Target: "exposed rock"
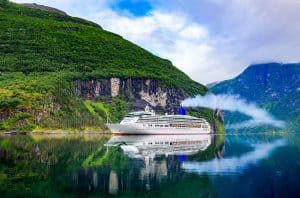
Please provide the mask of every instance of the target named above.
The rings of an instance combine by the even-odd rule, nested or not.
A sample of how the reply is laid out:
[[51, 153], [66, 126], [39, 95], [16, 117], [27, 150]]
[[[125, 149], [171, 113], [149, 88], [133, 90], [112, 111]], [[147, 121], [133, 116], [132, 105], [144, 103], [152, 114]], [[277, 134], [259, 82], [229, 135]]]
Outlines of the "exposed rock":
[[144, 92], [144, 90], [143, 89], [140, 93], [141, 99], [145, 101], [150, 104], [150, 105], [154, 107], [159, 106], [163, 107], [165, 108], [167, 104], [167, 93], [162, 91], [160, 87], [158, 87], [158, 89], [156, 93], [149, 94], [149, 92]]
[[148, 105], [157, 112], [161, 112], [162, 113], [166, 112], [171, 114], [176, 113], [181, 101], [185, 99], [188, 95], [180, 89], [173, 87], [166, 87], [162, 86], [158, 80], [149, 79], [131, 78], [111, 78], [109, 79], [101, 79], [79, 80], [75, 81], [76, 93], [79, 97], [93, 100], [100, 96], [102, 100], [109, 100], [113, 97], [119, 96], [126, 100], [132, 102], [135, 110], [142, 110]]
[[0, 110], [0, 121], [3, 121], [9, 118], [10, 116], [10, 111], [5, 109], [1, 109], [3, 110]]
[[107, 96], [108, 93], [111, 93], [111, 87], [110, 82], [109, 80], [101, 79], [103, 80], [90, 79], [92, 80], [84, 81], [79, 80], [75, 81], [76, 95], [86, 99], [95, 99], [96, 97], [103, 96]]
[[35, 115], [35, 119], [37, 123], [41, 123], [40, 122], [43, 116], [43, 112], [40, 112]]
[[215, 117], [222, 123], [224, 123], [224, 114], [222, 110], [218, 108], [217, 108], [214, 112]]
[[111, 85], [111, 96], [114, 97], [118, 95], [119, 95], [120, 83], [120, 79], [118, 78], [112, 78], [110, 79]]

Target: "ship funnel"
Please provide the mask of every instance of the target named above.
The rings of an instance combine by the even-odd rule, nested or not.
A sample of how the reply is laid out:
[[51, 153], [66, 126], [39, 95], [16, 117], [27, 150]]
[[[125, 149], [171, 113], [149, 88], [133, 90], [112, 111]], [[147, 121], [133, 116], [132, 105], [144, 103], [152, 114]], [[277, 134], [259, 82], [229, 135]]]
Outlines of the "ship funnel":
[[182, 107], [181, 106], [178, 110], [178, 114], [181, 115], [186, 115], [186, 109]]

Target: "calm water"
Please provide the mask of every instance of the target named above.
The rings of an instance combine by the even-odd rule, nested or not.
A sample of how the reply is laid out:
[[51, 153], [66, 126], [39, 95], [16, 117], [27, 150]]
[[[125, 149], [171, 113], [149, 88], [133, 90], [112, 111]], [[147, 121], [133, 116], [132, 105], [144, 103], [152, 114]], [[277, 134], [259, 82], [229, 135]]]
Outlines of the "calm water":
[[280, 132], [252, 133], [219, 135], [169, 136], [115, 136], [117, 137], [95, 135], [77, 136], [24, 136], [0, 137], [0, 189], [1, 197], [81, 197], [85, 196], [94, 197], [107, 197], [111, 196], [130, 197], [300, 197], [300, 136], [296, 133], [281, 133]]

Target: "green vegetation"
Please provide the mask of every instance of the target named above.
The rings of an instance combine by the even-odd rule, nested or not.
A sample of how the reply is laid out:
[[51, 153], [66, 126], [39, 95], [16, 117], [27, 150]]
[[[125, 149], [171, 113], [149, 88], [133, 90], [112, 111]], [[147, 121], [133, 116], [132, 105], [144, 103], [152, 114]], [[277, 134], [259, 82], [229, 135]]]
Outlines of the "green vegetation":
[[115, 171], [121, 171], [129, 167], [130, 167], [130, 160], [128, 156], [124, 154], [121, 148], [117, 146], [115, 147], [111, 147], [107, 149], [102, 146], [96, 150], [96, 152], [91, 153], [83, 163], [82, 166], [83, 168], [100, 167], [109, 165], [110, 168]]
[[205, 87], [193, 81], [185, 74], [173, 66], [170, 61], [157, 57], [143, 49], [115, 34], [104, 30], [100, 27], [90, 22], [52, 12], [43, 11], [38, 9], [32, 9], [19, 5], [8, 3], [7, 8], [0, 7], [0, 16], [1, 20], [0, 35], [0, 71], [5, 72], [22, 72], [26, 73], [37, 72], [52, 72], [63, 71], [80, 72], [81, 77], [96, 77], [100, 78], [115, 77], [144, 77], [158, 79], [169, 85], [174, 85], [185, 90], [190, 94], [197, 94], [206, 92]]
[[[185, 74], [172, 65], [170, 61], [157, 57], [136, 45], [115, 34], [104, 30], [98, 25], [88, 21], [54, 12], [30, 8], [1, 0], [0, 8], [0, 131], [21, 131], [19, 132], [54, 130], [77, 131], [106, 131], [105, 121], [116, 122], [132, 109], [133, 105], [130, 101], [121, 97], [116, 97], [110, 100], [85, 101], [75, 95], [74, 81], [79, 79], [84, 80], [93, 78], [106, 79], [113, 77], [128, 78], [151, 78], [159, 81], [162, 86], [175, 87], [180, 89], [189, 95], [203, 94], [207, 91], [206, 87], [193, 81]], [[210, 114], [207, 110], [206, 117]]]
[[127, 102], [120, 97], [113, 97], [109, 102], [105, 103], [101, 102], [101, 100], [92, 101], [87, 99], [84, 103], [86, 107], [92, 115], [93, 115], [97, 116], [100, 121], [114, 123], [120, 121], [124, 116], [130, 112], [130, 109], [132, 109], [132, 105], [128, 102]]
[[109, 139], [105, 136], [71, 136], [59, 138], [56, 138], [44, 136], [14, 136], [12, 137], [0, 137], [0, 192], [2, 197], [65, 197], [68, 193], [73, 181], [74, 172], [82, 169], [82, 161], [97, 148], [102, 147], [104, 143]]
[[189, 109], [188, 112], [189, 115], [197, 117], [202, 117], [206, 118], [207, 121], [212, 124], [213, 127], [215, 127], [215, 131], [220, 134], [220, 135], [225, 133], [225, 129], [223, 123], [222, 123], [214, 116], [214, 112], [207, 108], [192, 108], [194, 109]]
[[[198, 176], [186, 173], [182, 170], [180, 164], [183, 162], [176, 156], [160, 157], [154, 158], [155, 163], [163, 167], [166, 166], [168, 170], [162, 169], [157, 171], [157, 174], [149, 180], [148, 177], [139, 176], [144, 172], [145, 168], [141, 158], [129, 158], [119, 146], [106, 148], [105, 144], [109, 138], [108, 136], [96, 135], [73, 136], [69, 135], [63, 136], [51, 136], [43, 135], [41, 136], [16, 136], [6, 137], [0, 136], [0, 189], [1, 197], [81, 197], [85, 196], [92, 197], [108, 197], [111, 180], [110, 174], [117, 175], [117, 179], [119, 183], [119, 196], [140, 197], [145, 196], [147, 184], [152, 186], [151, 191], [147, 192], [149, 196], [165, 197], [194, 197], [196, 192], [200, 196], [205, 188], [207, 190], [211, 189], [211, 180], [206, 176]], [[206, 159], [212, 159], [216, 156], [214, 152], [217, 148], [214, 146], [210, 146], [209, 153], [202, 151], [193, 158], [188, 158], [189, 161], [206, 156]], [[169, 178], [164, 174], [168, 174]]]
[[[289, 64], [273, 63], [265, 63], [263, 64], [251, 65], [239, 75], [233, 79], [221, 82], [212, 87], [212, 92], [220, 94], [233, 94], [238, 95], [249, 102], [254, 102], [259, 106], [265, 109], [269, 112], [276, 118], [286, 122], [286, 128], [290, 130], [298, 131], [300, 126], [300, 93], [299, 89], [300, 79], [300, 64], [298, 63]], [[226, 120], [230, 123], [237, 123], [248, 119], [250, 118], [241, 114], [228, 112], [226, 115]]]
[[68, 76], [56, 73], [31, 73], [27, 75], [22, 73], [6, 73], [0, 75], [0, 111], [2, 115], [2, 121], [0, 121], [0, 130], [8, 131], [12, 130], [26, 132], [34, 129], [39, 130], [55, 130], [60, 129], [67, 130], [71, 130], [75, 129], [80, 130], [90, 129], [101, 130], [105, 129], [103, 122], [99, 122], [97, 117], [89, 112], [85, 106], [83, 101], [74, 95], [73, 84], [67, 81], [67, 77]]

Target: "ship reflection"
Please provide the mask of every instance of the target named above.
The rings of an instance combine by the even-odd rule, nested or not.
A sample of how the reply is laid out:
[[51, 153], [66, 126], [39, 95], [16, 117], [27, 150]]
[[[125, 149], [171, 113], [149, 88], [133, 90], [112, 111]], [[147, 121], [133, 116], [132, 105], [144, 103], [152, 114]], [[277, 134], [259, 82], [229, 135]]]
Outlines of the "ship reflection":
[[208, 148], [211, 143], [212, 139], [212, 135], [208, 134], [201, 135], [150, 135], [128, 136], [113, 136], [106, 144], [107, 147], [114, 146], [120, 146], [124, 153], [131, 158], [149, 159], [153, 159], [157, 156], [163, 156], [167, 157], [169, 155], [182, 155], [186, 156], [193, 155]]
[[[106, 144], [107, 148], [114, 147], [120, 147], [124, 154], [131, 158], [134, 166], [138, 167], [136, 174], [138, 175], [138, 179], [143, 186], [142, 188], [148, 191], [154, 188], [164, 180], [175, 180], [179, 179], [182, 173], [180, 168], [181, 162], [186, 160], [188, 156], [195, 155], [200, 151], [204, 151], [211, 145], [212, 139], [211, 135], [205, 134], [207, 135], [156, 135], [134, 136], [113, 136]], [[119, 190], [123, 191], [125, 189], [119, 189], [119, 185], [118, 176], [115, 171], [111, 170], [109, 180], [109, 188], [108, 190], [110, 194], [116, 194]]]
[[97, 151], [87, 158], [89, 166], [87, 168], [76, 175], [75, 188], [81, 191], [95, 192], [99, 191], [111, 194], [117, 194], [129, 192], [139, 192], [156, 190], [167, 184], [174, 184], [185, 178], [186, 173], [182, 168], [183, 162], [194, 161], [200, 161], [217, 157], [216, 146], [216, 137], [210, 134], [204, 134], [202, 135], [165, 135], [113, 136], [105, 145], [104, 150]]

